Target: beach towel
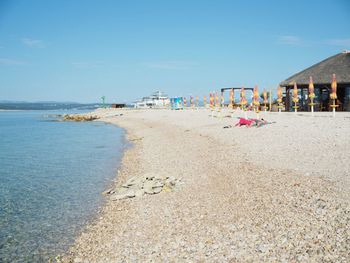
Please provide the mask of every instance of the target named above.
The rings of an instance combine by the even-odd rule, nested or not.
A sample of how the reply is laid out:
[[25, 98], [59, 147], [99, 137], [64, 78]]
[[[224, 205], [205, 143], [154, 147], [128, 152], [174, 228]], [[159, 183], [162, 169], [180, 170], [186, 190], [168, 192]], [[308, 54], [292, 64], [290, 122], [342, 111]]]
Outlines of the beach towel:
[[238, 124], [237, 122], [236, 126], [242, 126], [246, 125], [249, 126], [253, 124], [253, 120], [242, 118], [240, 118]]

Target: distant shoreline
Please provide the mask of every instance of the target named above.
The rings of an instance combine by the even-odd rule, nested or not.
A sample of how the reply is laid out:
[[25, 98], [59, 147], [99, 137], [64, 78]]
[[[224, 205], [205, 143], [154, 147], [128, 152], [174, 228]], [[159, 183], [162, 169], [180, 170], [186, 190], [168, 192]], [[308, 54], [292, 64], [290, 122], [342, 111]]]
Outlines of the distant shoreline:
[[6, 112], [19, 111], [27, 111], [25, 110], [10, 110], [4, 109], [0, 109], [0, 112]]

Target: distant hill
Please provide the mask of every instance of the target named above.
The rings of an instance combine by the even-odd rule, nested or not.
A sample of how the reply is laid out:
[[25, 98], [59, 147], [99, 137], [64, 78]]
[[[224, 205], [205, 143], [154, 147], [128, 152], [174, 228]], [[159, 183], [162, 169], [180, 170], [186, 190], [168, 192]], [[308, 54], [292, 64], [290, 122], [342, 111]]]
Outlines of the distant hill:
[[76, 109], [82, 109], [80, 110], [89, 109], [95, 109], [97, 108], [101, 105], [97, 103], [84, 104], [72, 102], [53, 102], [55, 101], [49, 102], [28, 102], [8, 101], [0, 101], [0, 109], [3, 110], [55, 110]]

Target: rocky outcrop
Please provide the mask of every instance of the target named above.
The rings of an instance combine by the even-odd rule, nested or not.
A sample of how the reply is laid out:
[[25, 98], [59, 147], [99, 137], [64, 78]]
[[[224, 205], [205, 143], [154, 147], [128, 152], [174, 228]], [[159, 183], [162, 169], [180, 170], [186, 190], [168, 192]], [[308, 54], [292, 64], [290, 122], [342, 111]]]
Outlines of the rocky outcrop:
[[79, 122], [86, 121], [92, 121], [100, 118], [96, 115], [87, 115], [71, 114], [66, 114], [64, 115], [63, 116], [63, 121], [75, 121]]
[[109, 189], [103, 193], [109, 195], [112, 201], [118, 200], [137, 197], [141, 197], [145, 195], [151, 195], [158, 194], [162, 192], [170, 192], [175, 190], [179, 188], [179, 186], [183, 184], [180, 179], [175, 178], [170, 176], [164, 176], [153, 174], [147, 174], [137, 177], [133, 177], [128, 180], [123, 184], [115, 189]]

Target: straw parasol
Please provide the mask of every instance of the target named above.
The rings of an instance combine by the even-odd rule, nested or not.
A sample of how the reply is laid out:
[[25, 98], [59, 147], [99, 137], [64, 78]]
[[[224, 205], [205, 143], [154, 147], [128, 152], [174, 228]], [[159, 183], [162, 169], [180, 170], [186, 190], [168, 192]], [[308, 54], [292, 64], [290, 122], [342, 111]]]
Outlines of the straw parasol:
[[308, 91], [309, 91], [310, 104], [309, 104], [311, 107], [311, 111], [313, 116], [314, 111], [314, 107], [315, 103], [313, 101], [315, 97], [314, 88], [313, 80], [312, 76], [310, 76], [309, 83]]
[[293, 99], [295, 112], [297, 112], [298, 105], [297, 104], [299, 101], [298, 95], [298, 91], [296, 82], [294, 83], [293, 94]]
[[247, 101], [244, 87], [242, 87], [240, 94], [241, 99], [240, 102], [241, 108], [244, 112], [244, 115], [247, 120], [247, 113], [245, 107], [245, 106], [247, 103]]
[[267, 110], [267, 106], [266, 105], [268, 102], [268, 98], [266, 89], [264, 89], [263, 94], [263, 100], [265, 112]]
[[243, 86], [240, 93], [241, 100], [240, 103], [243, 110], [245, 106], [247, 103], [247, 98], [246, 100], [245, 90]]
[[253, 103], [255, 106], [257, 111], [258, 111], [260, 104], [259, 99], [259, 95], [258, 86], [256, 86], [254, 87], [253, 96]]
[[330, 98], [334, 100], [338, 99], [337, 98], [337, 85], [336, 74], [333, 74], [332, 78], [331, 89]]
[[230, 106], [233, 110], [234, 104], [234, 89], [231, 89], [230, 92]]
[[335, 108], [339, 106], [337, 104], [336, 106], [337, 94], [337, 85], [336, 74], [333, 74], [332, 77], [331, 90], [330, 97], [333, 101], [333, 105], [331, 105], [329, 106], [333, 108], [333, 116], [335, 116]]

